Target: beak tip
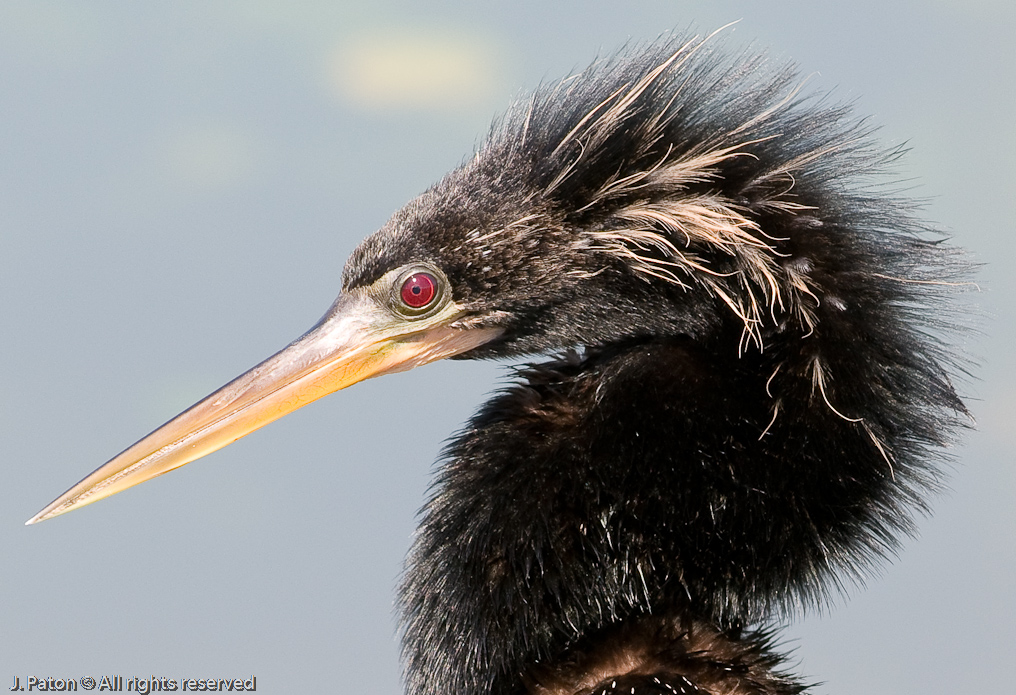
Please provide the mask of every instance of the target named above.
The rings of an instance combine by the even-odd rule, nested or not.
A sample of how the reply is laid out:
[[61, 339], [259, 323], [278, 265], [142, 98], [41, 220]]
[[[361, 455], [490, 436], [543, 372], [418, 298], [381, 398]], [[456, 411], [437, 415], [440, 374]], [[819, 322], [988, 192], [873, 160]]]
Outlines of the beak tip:
[[43, 509], [25, 522], [25, 525], [28, 526], [32, 525], [50, 518], [51, 514], [47, 513], [47, 509]]
[[41, 510], [36, 514], [25, 522], [25, 526], [33, 525], [59, 515], [68, 510], [64, 509], [60, 510], [55, 509], [53, 504], [51, 504]]

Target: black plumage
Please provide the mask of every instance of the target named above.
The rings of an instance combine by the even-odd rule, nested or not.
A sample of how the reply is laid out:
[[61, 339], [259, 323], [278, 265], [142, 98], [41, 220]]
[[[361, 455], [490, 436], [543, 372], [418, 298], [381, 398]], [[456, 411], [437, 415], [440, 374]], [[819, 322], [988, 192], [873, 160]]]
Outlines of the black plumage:
[[[949, 378], [957, 369], [946, 343], [952, 286], [968, 269], [886, 184], [886, 172], [900, 151], [879, 149], [867, 124], [823, 97], [799, 96], [797, 73], [754, 52], [731, 55], [720, 42], [674, 37], [628, 49], [512, 105], [473, 157], [407, 206], [355, 250], [343, 272], [343, 296], [310, 333], [115, 458], [34, 517], [43, 520], [182, 465], [307, 402], [363, 378], [439, 359], [544, 356], [483, 407], [447, 447], [409, 557], [400, 594], [407, 687], [411, 695], [476, 695], [710, 692], [790, 695], [804, 686], [786, 674], [766, 627], [801, 609], [815, 606], [892, 551], [938, 482], [942, 452], [967, 413]], [[305, 400], [270, 400], [321, 374]], [[250, 411], [271, 411], [256, 423]]]
[[504, 337], [466, 356], [502, 356], [570, 349], [561, 359], [522, 370], [519, 382], [488, 403], [449, 446], [408, 564], [402, 592], [409, 690], [413, 693], [513, 693], [534, 663], [551, 662], [583, 638], [645, 616], [695, 616], [725, 629], [757, 624], [798, 606], [819, 603], [845, 576], [854, 577], [891, 549], [937, 478], [931, 450], [945, 444], [963, 408], [944, 369], [942, 347], [926, 330], [942, 322], [941, 284], [957, 273], [952, 250], [921, 239], [909, 205], [876, 185], [896, 152], [879, 150], [848, 109], [794, 96], [795, 72], [754, 54], [731, 59], [706, 45], [676, 39], [631, 49], [514, 105], [474, 158], [415, 201], [354, 253], [344, 275], [347, 290], [411, 261], [426, 260], [442, 268], [471, 319], [504, 327]]

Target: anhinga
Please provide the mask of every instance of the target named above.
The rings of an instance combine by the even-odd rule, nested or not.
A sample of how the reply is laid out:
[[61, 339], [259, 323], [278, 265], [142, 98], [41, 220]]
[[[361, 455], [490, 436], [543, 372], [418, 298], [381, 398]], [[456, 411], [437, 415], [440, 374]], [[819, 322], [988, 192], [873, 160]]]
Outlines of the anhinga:
[[472, 158], [408, 205], [354, 251], [342, 274], [342, 293], [320, 322], [304, 336], [124, 451], [48, 506], [29, 523], [62, 514], [190, 462], [326, 394], [364, 379], [441, 359], [544, 355], [549, 360], [520, 369], [517, 381], [489, 401], [448, 446], [407, 564], [400, 600], [408, 693], [419, 695], [754, 693], [797, 693], [804, 687], [783, 672], [764, 627], [797, 607], [819, 604], [847, 576], [858, 576], [893, 548], [937, 479], [941, 453], [966, 410], [950, 383], [951, 356], [935, 334], [943, 324], [950, 280], [966, 270], [954, 251], [921, 237], [928, 229], [911, 215], [912, 206], [878, 183], [896, 152], [879, 150], [848, 108], [796, 96], [794, 70], [750, 53], [732, 57], [703, 40], [672, 38], [625, 51], [513, 104]]

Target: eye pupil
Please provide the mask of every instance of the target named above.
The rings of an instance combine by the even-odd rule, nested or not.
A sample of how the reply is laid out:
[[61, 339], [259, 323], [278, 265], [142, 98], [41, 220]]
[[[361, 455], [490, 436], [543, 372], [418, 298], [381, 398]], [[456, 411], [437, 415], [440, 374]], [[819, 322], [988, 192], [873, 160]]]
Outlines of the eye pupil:
[[420, 272], [412, 275], [405, 280], [401, 289], [401, 298], [404, 304], [411, 308], [416, 309], [424, 308], [433, 301], [437, 293], [437, 279], [431, 274], [424, 272]]

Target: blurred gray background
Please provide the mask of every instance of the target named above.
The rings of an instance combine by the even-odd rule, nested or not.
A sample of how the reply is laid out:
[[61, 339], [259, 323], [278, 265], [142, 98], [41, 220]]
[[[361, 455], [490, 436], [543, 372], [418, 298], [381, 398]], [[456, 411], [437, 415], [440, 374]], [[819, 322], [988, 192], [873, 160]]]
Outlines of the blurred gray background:
[[1016, 466], [1016, 413], [1014, 198], [1016, 187], [1016, 23], [1011, 0], [936, 0], [844, 3], [715, 1], [311, 2], [58, 2], [4, 0], [0, 7], [0, 421], [4, 482], [0, 490], [0, 685], [9, 688], [14, 676], [258, 677], [258, 692], [401, 693], [392, 594], [439, 447], [506, 375], [498, 364], [444, 363], [363, 384], [312, 405], [202, 461], [74, 514], [28, 528], [21, 523], [71, 484], [166, 419], [304, 332], [337, 294], [343, 260], [360, 239], [466, 156], [512, 97], [544, 80], [556, 79], [633, 39], [648, 39], [675, 28], [705, 32], [741, 18], [727, 33], [733, 46], [752, 43], [798, 62], [811, 90], [829, 90], [881, 125], [881, 140], [913, 148], [899, 169], [914, 195], [928, 200], [925, 214], [985, 265], [978, 277], [982, 332], [963, 336], [979, 379], [962, 385], [979, 424], [958, 449], [949, 487], [895, 563], [825, 611], [794, 622], [784, 634], [804, 673], [827, 695], [1003, 692], [1010, 683], [1016, 644]]

